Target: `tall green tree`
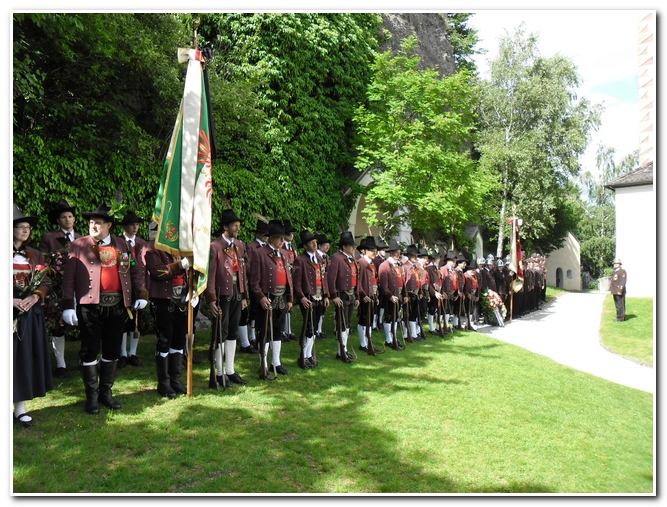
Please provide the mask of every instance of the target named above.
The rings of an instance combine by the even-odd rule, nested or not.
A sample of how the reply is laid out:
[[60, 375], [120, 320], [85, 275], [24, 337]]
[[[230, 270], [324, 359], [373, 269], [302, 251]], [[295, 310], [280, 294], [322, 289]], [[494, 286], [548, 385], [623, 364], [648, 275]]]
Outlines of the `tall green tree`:
[[626, 156], [617, 164], [614, 158], [616, 153], [614, 148], [599, 144], [596, 159], [597, 172], [594, 174], [587, 170], [580, 178], [581, 185], [586, 193], [586, 199], [583, 218], [578, 228], [577, 234], [581, 242], [581, 261], [583, 270], [589, 272], [594, 279], [605, 275], [605, 270], [611, 267], [615, 253], [616, 246], [615, 229], [615, 195], [614, 191], [603, 186], [608, 182], [636, 168], [639, 160], [639, 154], [638, 150]]
[[508, 231], [507, 219], [514, 210], [523, 220], [522, 239], [528, 244], [542, 244], [543, 254], [559, 247], [568, 231], [558, 225], [561, 217], [568, 216], [567, 188], [580, 171], [579, 157], [587, 148], [591, 131], [599, 126], [601, 106], [592, 104], [588, 99], [577, 97], [576, 90], [580, 82], [576, 68], [570, 60], [558, 54], [550, 58], [540, 57], [538, 49], [538, 37], [534, 34], [526, 34], [523, 23], [511, 36], [507, 33], [500, 40], [498, 57], [490, 63], [491, 79], [480, 81], [479, 130], [475, 147], [481, 155], [480, 166], [496, 174], [499, 190], [491, 202], [490, 229], [497, 230], [497, 255], [502, 255], [504, 242]]
[[436, 70], [418, 70], [419, 56], [414, 54], [417, 38], [411, 37], [402, 41], [402, 49], [395, 57], [388, 51], [378, 56], [373, 66], [374, 78], [368, 89], [368, 106], [358, 106], [354, 119], [358, 127], [358, 138], [356, 167], [361, 171], [370, 171], [374, 181], [368, 190], [364, 215], [370, 226], [380, 226], [386, 238], [394, 235], [400, 222], [408, 222], [412, 227], [427, 230], [435, 229], [449, 233], [453, 227], [460, 228], [481, 208], [488, 189], [488, 179], [484, 171], [477, 171], [466, 143], [473, 136], [474, 118], [474, 96], [467, 71], [440, 79]]
[[447, 13], [445, 17], [448, 27], [449, 39], [452, 45], [455, 62], [459, 70], [467, 70], [472, 74], [476, 74], [477, 69], [473, 55], [481, 53], [475, 47], [479, 40], [478, 30], [468, 24], [475, 13], [469, 13], [460, 12], [456, 13]]

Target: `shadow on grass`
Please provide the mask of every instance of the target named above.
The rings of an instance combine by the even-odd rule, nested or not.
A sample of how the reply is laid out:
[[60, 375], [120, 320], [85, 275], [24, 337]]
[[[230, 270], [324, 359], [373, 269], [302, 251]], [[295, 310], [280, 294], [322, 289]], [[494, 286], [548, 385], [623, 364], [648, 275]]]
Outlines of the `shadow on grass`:
[[[281, 358], [290, 375], [271, 382], [257, 380], [258, 357], [244, 354], [236, 355], [235, 368], [249, 383], [219, 392], [208, 388], [209, 366], [206, 361], [193, 367], [193, 397], [168, 400], [156, 394], [155, 367], [147, 359], [142, 367], [127, 367], [118, 371], [113, 395], [123, 406], [117, 413], [102, 407], [99, 416], [84, 413], [84, 387], [76, 371], [48, 395], [52, 404], [30, 411], [37, 423], [30, 431], [14, 433], [15, 492], [25, 492], [28, 484], [43, 484], [41, 492], [80, 493], [325, 493], [348, 492], [373, 493], [552, 493], [541, 484], [491, 482], [472, 489], [444, 473], [435, 473], [424, 467], [420, 449], [409, 449], [396, 433], [397, 420], [392, 416], [384, 421], [368, 421], [363, 408], [378, 397], [414, 396], [435, 383], [446, 390], [468, 382], [441, 370], [427, 376], [410, 374], [409, 367], [428, 367], [435, 353], [495, 360], [501, 356], [492, 354], [502, 344], [468, 345], [464, 341], [469, 332], [457, 332], [452, 339], [431, 338], [411, 345], [404, 351], [393, 351], [374, 357], [360, 354], [357, 362], [348, 365], [335, 360], [337, 342], [330, 338], [317, 341], [319, 368], [304, 371], [297, 367], [298, 343], [283, 343]], [[142, 335], [141, 357], [151, 357], [155, 337]], [[52, 483], [43, 475], [45, 462], [53, 469], [55, 478], [65, 473], [69, 481]], [[206, 357], [207, 339], [198, 339], [197, 353]], [[68, 353], [76, 354], [78, 343], [68, 343]], [[353, 334], [348, 346], [358, 346], [358, 336]], [[298, 329], [301, 321], [293, 316], [293, 329]], [[171, 417], [163, 413], [165, 406]]]

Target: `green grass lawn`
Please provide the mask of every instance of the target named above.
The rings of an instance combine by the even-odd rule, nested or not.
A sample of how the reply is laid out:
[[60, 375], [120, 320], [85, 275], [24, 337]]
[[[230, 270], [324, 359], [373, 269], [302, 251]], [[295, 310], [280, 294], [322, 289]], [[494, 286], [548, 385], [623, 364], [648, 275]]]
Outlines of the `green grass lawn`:
[[[326, 328], [330, 336], [315, 343], [320, 367], [306, 372], [297, 367], [298, 348], [295, 342], [283, 344], [283, 363], [291, 373], [272, 382], [257, 380], [258, 357], [238, 353], [235, 367], [249, 385], [217, 392], [208, 388], [209, 368], [205, 361], [193, 368], [193, 396], [169, 400], [156, 394], [155, 367], [151, 360], [155, 337], [143, 335], [138, 352], [145, 366], [119, 369], [113, 395], [124, 405], [119, 412], [103, 409], [97, 417], [85, 413], [83, 384], [75, 371], [45, 397], [28, 402], [27, 407], [37, 423], [30, 430], [13, 426], [13, 493], [561, 493], [653, 493], [653, 395], [626, 387], [562, 366], [549, 359], [475, 332], [459, 332], [447, 340], [429, 334], [427, 340], [373, 357], [361, 353], [354, 364], [337, 362], [330, 309]], [[205, 359], [210, 334], [200, 330], [196, 340], [196, 355]], [[74, 365], [79, 343], [67, 342], [68, 364]], [[298, 334], [301, 314], [293, 313], [293, 330]], [[381, 345], [383, 336], [374, 332], [374, 343]], [[359, 347], [358, 336], [354, 333], [349, 342]]]
[[571, 292], [561, 288], [551, 286], [547, 286], [546, 291], [546, 301], [548, 302], [552, 300], [561, 295]]
[[606, 348], [615, 353], [635, 360], [643, 364], [653, 366], [654, 349], [653, 344], [653, 298], [626, 298], [626, 314], [624, 322], [615, 322], [616, 316], [615, 304], [612, 295], [608, 294], [605, 298], [601, 320], [600, 333], [602, 342]]

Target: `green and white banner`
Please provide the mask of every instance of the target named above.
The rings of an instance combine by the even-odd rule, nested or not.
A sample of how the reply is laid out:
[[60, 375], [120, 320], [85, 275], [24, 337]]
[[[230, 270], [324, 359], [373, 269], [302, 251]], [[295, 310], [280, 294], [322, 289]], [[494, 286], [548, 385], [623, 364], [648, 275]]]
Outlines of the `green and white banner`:
[[203, 70], [204, 58], [198, 49], [179, 49], [179, 63], [188, 63], [184, 92], [165, 163], [153, 217], [158, 225], [155, 248], [181, 257], [186, 256], [192, 258], [192, 265], [197, 274], [195, 295], [201, 294], [207, 285], [210, 239], [212, 190], [211, 166], [211, 144], [206, 86]]

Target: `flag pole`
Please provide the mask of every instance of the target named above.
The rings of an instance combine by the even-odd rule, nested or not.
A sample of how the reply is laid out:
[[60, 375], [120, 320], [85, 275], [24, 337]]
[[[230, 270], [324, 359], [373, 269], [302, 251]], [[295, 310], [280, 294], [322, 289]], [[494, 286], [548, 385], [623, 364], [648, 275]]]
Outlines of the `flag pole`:
[[194, 269], [191, 267], [188, 268], [188, 333], [187, 337], [188, 341], [187, 368], [187, 397], [192, 397], [193, 365], [193, 347], [194, 343], [193, 328], [193, 309], [192, 305], [193, 293], [193, 281]]

